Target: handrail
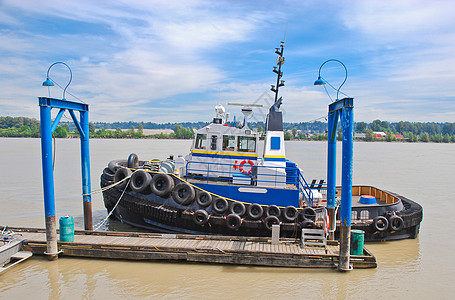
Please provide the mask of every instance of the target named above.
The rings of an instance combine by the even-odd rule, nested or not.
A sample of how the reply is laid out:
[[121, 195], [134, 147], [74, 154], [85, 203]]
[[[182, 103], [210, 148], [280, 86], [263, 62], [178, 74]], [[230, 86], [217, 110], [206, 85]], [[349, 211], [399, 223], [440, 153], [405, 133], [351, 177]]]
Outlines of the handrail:
[[303, 176], [301, 171], [298, 168], [299, 180], [299, 191], [303, 194], [307, 196], [308, 201], [307, 205], [311, 207], [313, 206], [313, 195], [312, 191], [310, 187]]

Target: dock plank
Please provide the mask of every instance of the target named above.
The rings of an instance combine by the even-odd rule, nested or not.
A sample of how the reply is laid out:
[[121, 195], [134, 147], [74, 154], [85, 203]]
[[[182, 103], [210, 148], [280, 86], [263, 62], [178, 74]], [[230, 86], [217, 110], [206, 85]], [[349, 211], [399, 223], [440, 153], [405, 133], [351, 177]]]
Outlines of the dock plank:
[[[269, 266], [324, 268], [335, 268], [334, 264], [338, 262], [339, 249], [337, 244], [327, 246], [327, 254], [324, 247], [307, 247], [303, 248], [293, 240], [285, 240], [276, 245], [272, 245], [269, 238], [224, 237], [208, 236], [166, 235], [142, 233], [100, 232], [76, 231], [74, 242], [58, 242], [59, 249], [63, 249], [62, 257], [71, 256], [136, 260], [175, 260], [201, 262]], [[23, 246], [35, 254], [43, 255], [46, 250], [46, 236], [42, 229], [18, 228], [24, 238], [29, 244]], [[376, 258], [365, 248], [364, 255], [355, 257], [351, 260], [355, 268], [367, 268], [376, 267]]]

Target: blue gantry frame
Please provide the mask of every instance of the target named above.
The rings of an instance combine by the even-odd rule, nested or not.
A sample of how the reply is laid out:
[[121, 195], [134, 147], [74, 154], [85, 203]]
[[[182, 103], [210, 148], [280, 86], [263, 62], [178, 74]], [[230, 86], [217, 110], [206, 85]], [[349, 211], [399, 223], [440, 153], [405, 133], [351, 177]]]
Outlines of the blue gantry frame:
[[[41, 133], [42, 163], [43, 169], [43, 185], [45, 212], [45, 217], [51, 217], [55, 216], [55, 207], [54, 184], [52, 157], [52, 135], [65, 111], [68, 110], [80, 134], [81, 144], [82, 187], [84, 207], [84, 221], [86, 230], [92, 230], [91, 209], [91, 191], [90, 170], [89, 147], [89, 123], [88, 114], [89, 108], [88, 104], [79, 103], [65, 100], [45, 97], [39, 97]], [[60, 109], [53, 123], [51, 119], [51, 110], [54, 108]], [[74, 111], [79, 111], [80, 115], [80, 121], [77, 120]]]
[[336, 185], [336, 153], [337, 129], [338, 119], [341, 119], [342, 137], [342, 180], [341, 203], [341, 209], [340, 214], [341, 220], [341, 224], [345, 226], [351, 226], [352, 196], [353, 152], [353, 98], [344, 98], [329, 105], [328, 124], [328, 149], [327, 192], [327, 208], [335, 209]]

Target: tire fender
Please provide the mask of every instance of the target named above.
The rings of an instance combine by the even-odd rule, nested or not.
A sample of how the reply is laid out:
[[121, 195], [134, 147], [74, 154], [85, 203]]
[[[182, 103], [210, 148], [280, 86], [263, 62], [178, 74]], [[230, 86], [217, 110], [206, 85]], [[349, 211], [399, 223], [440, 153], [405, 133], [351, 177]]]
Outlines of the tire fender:
[[373, 226], [376, 231], [382, 232], [387, 230], [389, 226], [389, 222], [388, 221], [385, 217], [381, 216], [377, 216], [379, 217], [374, 218], [373, 222]]
[[266, 215], [267, 217], [272, 216], [277, 216], [275, 217], [279, 218], [281, 211], [279, 207], [275, 205], [271, 205], [266, 208]]
[[297, 218], [299, 214], [298, 210], [293, 206], [287, 206], [283, 211], [283, 215], [284, 219], [290, 222], [294, 222]]
[[235, 214], [241, 216], [243, 216], [244, 215], [246, 211], [246, 207], [245, 207], [244, 203], [240, 202], [232, 202], [230, 206], [230, 212], [231, 214]]
[[174, 182], [172, 178], [169, 175], [165, 174], [155, 174], [152, 179], [150, 185], [150, 187], [153, 193], [158, 196], [165, 198], [167, 198], [173, 189], [174, 187]]
[[247, 213], [248, 217], [253, 220], [257, 220], [261, 218], [263, 214], [263, 208], [261, 205], [257, 204], [252, 204], [248, 206]]
[[212, 206], [215, 211], [216, 212], [220, 214], [224, 214], [227, 210], [229, 206], [227, 201], [226, 199], [217, 197], [217, 198], [214, 199], [212, 203]]
[[316, 213], [314, 209], [310, 207], [305, 207], [302, 212], [304, 219], [311, 220], [314, 222], [315, 222], [316, 218]]
[[[132, 171], [126, 168], [120, 168], [115, 172], [114, 179], [114, 183], [116, 183], [122, 180], [127, 177], [128, 177], [132, 175]], [[124, 189], [129, 181], [126, 180], [116, 186], [119, 189]]]
[[399, 231], [403, 229], [404, 225], [404, 221], [400, 216], [394, 215], [390, 217], [388, 221], [389, 221], [389, 227], [391, 231]]
[[202, 226], [208, 223], [209, 217], [208, 212], [202, 209], [200, 209], [196, 211], [193, 216], [193, 219], [196, 224]]
[[150, 174], [145, 171], [141, 169], [137, 169], [132, 175], [130, 183], [130, 186], [133, 191], [140, 193], [149, 193], [150, 191], [150, 185], [152, 178]]
[[241, 226], [242, 222], [242, 220], [239, 215], [235, 214], [236, 213], [231, 213], [226, 217], [226, 221], [225, 221], [228, 228], [235, 230], [239, 228]]
[[203, 207], [207, 207], [211, 205], [212, 203], [212, 198], [211, 194], [206, 191], [198, 191], [196, 194], [196, 201], [199, 206]]
[[139, 161], [138, 157], [135, 153], [131, 153], [128, 158], [127, 162], [127, 166], [128, 168], [132, 168], [137, 169], [139, 166]]
[[271, 231], [272, 229], [272, 225], [279, 225], [280, 223], [279, 218], [276, 216], [270, 215], [264, 219], [264, 225], [267, 230]]
[[183, 182], [177, 184], [172, 191], [172, 197], [177, 204], [184, 205], [188, 205], [192, 203], [194, 201], [195, 197], [195, 192], [193, 187], [187, 183]]

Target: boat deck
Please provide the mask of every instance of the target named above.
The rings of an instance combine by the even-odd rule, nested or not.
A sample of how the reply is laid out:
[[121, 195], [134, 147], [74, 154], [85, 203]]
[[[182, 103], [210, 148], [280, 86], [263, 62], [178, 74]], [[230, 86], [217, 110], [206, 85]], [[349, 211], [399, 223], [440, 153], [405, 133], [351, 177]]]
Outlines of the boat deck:
[[[339, 242], [328, 242], [327, 250], [323, 247], [307, 247], [303, 248], [295, 240], [283, 239], [276, 245], [271, 245], [271, 238], [210, 236], [116, 232], [76, 231], [74, 242], [58, 242], [59, 249], [63, 250], [62, 257], [68, 256], [136, 260], [165, 260], [195, 262], [288, 267], [319, 268], [335, 268], [339, 258]], [[24, 247], [35, 254], [43, 255], [46, 248], [46, 238], [44, 229], [26, 228], [13, 228], [15, 232], [20, 232], [27, 243]], [[354, 268], [372, 268], [377, 267], [375, 257], [365, 248], [363, 256], [350, 256]]]

